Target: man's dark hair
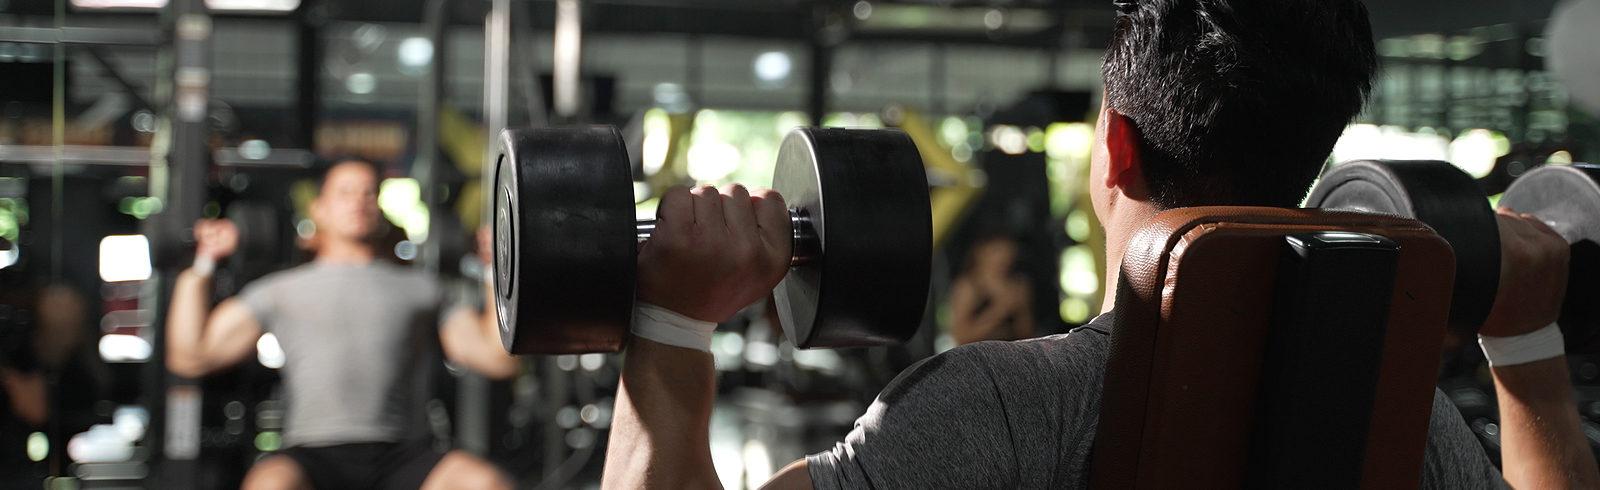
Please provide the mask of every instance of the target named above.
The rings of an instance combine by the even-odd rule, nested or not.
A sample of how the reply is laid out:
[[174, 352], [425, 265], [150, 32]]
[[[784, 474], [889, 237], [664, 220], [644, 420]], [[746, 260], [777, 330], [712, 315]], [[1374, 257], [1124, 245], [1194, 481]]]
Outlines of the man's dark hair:
[[380, 183], [386, 177], [386, 170], [383, 165], [367, 159], [358, 157], [339, 157], [327, 161], [327, 164], [322, 166], [318, 171], [315, 181], [318, 194], [322, 193], [328, 176], [334, 168], [346, 165], [358, 165], [372, 171]]
[[1103, 66], [1107, 106], [1131, 118], [1138, 133], [1143, 171], [1154, 203], [1166, 208], [1203, 205], [1297, 206], [1322, 167], [1334, 143], [1361, 108], [1370, 89], [1377, 62], [1367, 11], [1359, 0], [1117, 0], [1118, 16]]

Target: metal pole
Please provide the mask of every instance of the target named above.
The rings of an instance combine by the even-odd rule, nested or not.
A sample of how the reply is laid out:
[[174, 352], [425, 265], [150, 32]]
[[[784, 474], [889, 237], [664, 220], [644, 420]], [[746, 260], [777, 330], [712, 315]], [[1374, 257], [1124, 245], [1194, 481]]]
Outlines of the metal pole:
[[583, 108], [581, 77], [582, 43], [582, 5], [580, 0], [557, 0], [556, 17], [554, 25], [552, 80], [553, 108], [558, 120], [569, 122], [577, 120]]
[[1054, 28], [1056, 32], [1056, 44], [1046, 49], [1048, 60], [1047, 66], [1049, 71], [1046, 78], [1049, 88], [1054, 89], [1060, 87], [1060, 71], [1062, 60], [1060, 59], [1064, 53], [1068, 52], [1068, 48], [1076, 45], [1072, 41], [1073, 37], [1068, 29], [1068, 13], [1064, 7], [1055, 11], [1056, 15]]
[[813, 42], [811, 46], [811, 65], [807, 109], [812, 125], [820, 126], [828, 110], [829, 82], [831, 74], [831, 68], [832, 48], [820, 42]]
[[485, 21], [485, 44], [483, 112], [488, 133], [493, 137], [498, 135], [508, 124], [509, 104], [509, 86], [511, 35], [511, 9], [510, 0], [493, 0]]
[[[416, 129], [416, 152], [412, 170], [413, 177], [417, 179], [423, 200], [431, 220], [436, 220], [448, 211], [441, 208], [441, 192], [437, 180], [439, 160], [438, 121], [446, 90], [445, 53], [448, 49], [446, 32], [448, 24], [449, 0], [429, 0], [424, 11], [424, 30], [427, 34], [433, 47], [428, 67], [428, 76], [424, 77], [419, 88]], [[437, 235], [438, 228], [430, 223], [428, 239], [420, 247], [420, 265], [431, 274], [438, 275], [442, 260], [440, 243], [443, 238]]]
[[829, 39], [829, 17], [830, 13], [825, 5], [818, 5], [813, 12], [814, 16], [813, 21], [810, 46], [810, 72], [807, 103], [807, 109], [812, 125], [821, 126], [828, 109], [829, 85], [831, 79], [833, 40]]
[[704, 86], [703, 82], [704, 62], [704, 52], [702, 38], [696, 34], [690, 34], [687, 41], [685, 71], [685, 89], [689, 96], [691, 111], [704, 105]]
[[941, 116], [946, 115], [946, 49], [943, 43], [933, 43], [931, 47], [931, 54], [929, 79], [930, 87], [930, 115]]
[[169, 76], [157, 98], [168, 107], [158, 137], [168, 141], [154, 143], [150, 174], [151, 195], [160, 198], [164, 210], [148, 223], [150, 234], [164, 245], [155, 256], [160, 273], [147, 286], [155, 315], [151, 338], [154, 351], [146, 366], [152, 417], [149, 441], [158, 466], [151, 474], [151, 488], [193, 488], [199, 485], [200, 415], [202, 393], [198, 381], [171, 376], [164, 367], [165, 323], [171, 292], [171, 281], [187, 256], [188, 247], [175, 245], [191, 243], [193, 221], [201, 215], [205, 202], [211, 155], [209, 146], [207, 121], [211, 73], [210, 65], [212, 22], [203, 0], [173, 0], [165, 7], [163, 21], [172, 42], [161, 58]]
[[[494, 158], [492, 142], [509, 123], [509, 96], [511, 36], [511, 9], [510, 0], [492, 0], [485, 20], [484, 87], [483, 92], [482, 111], [487, 132], [491, 139], [491, 147], [485, 149], [482, 184], [485, 190], [492, 190]], [[488, 203], [484, 208], [483, 217], [486, 224], [492, 213], [492, 203]]]
[[1522, 100], [1514, 114], [1514, 125], [1511, 136], [1512, 141], [1528, 141], [1530, 130], [1531, 115], [1533, 111], [1533, 99], [1535, 95], [1534, 85], [1527, 82], [1531, 74], [1543, 68], [1542, 63], [1533, 56], [1526, 48], [1528, 41], [1536, 35], [1530, 26], [1525, 24], [1517, 24], [1516, 29], [1516, 39], [1519, 64], [1518, 68], [1521, 72], [1523, 92]]
[[[45, 393], [46, 401], [50, 411], [47, 430], [47, 440], [49, 448], [48, 475], [53, 476], [63, 475], [67, 435], [62, 433], [59, 370], [51, 369]], [[66, 122], [65, 110], [66, 96], [66, 45], [58, 43], [53, 46], [52, 121], [52, 131], [51, 135], [54, 160], [58, 162], [62, 161]], [[57, 165], [52, 168], [51, 200], [50, 281], [62, 280], [62, 266], [65, 247], [63, 241], [63, 228], [65, 212], [65, 186], [63, 166]], [[56, 30], [65, 28], [65, 2], [57, 2], [54, 13]]]
[[312, 152], [316, 151], [315, 139], [316, 125], [320, 118], [320, 68], [322, 61], [322, 47], [320, 39], [321, 17], [316, 0], [303, 0], [296, 12], [297, 46], [296, 114], [298, 118], [297, 144]]
[[[539, 54], [537, 36], [525, 36], [522, 44], [517, 43], [516, 36], [513, 35], [511, 45], [516, 46], [524, 55], [517, 58], [518, 71], [523, 81], [519, 88], [523, 91], [527, 106], [527, 124], [532, 127], [543, 127], [548, 125], [548, 107], [539, 75], [541, 60]], [[531, 25], [534, 14], [533, 1], [524, 1], [519, 9], [513, 10], [512, 25]], [[485, 185], [492, 184], [493, 178], [491, 172], [484, 172]], [[484, 216], [490, 216], [487, 211]]]
[[[509, 100], [508, 86], [510, 65], [510, 25], [511, 9], [510, 0], [493, 0], [485, 19], [484, 97], [482, 109], [488, 134], [494, 139], [506, 125]], [[474, 373], [467, 372], [457, 378], [457, 410], [456, 441], [463, 450], [480, 455], [488, 455], [490, 428], [488, 404], [490, 397], [488, 380]], [[483, 182], [492, 185], [491, 168], [495, 164], [489, 148], [485, 148]], [[435, 64], [436, 73], [442, 73], [444, 67]], [[492, 206], [485, 206], [485, 217], [492, 210]], [[490, 191], [494, 187], [482, 187]]]

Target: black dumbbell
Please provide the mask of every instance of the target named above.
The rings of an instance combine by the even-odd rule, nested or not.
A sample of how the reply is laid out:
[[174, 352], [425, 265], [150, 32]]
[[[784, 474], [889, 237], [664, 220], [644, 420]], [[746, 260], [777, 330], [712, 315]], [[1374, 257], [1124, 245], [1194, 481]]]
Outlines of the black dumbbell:
[[[1450, 321], [1452, 330], [1466, 334], [1475, 333], [1493, 305], [1499, 282], [1501, 245], [1494, 211], [1473, 178], [1446, 161], [1358, 161], [1337, 165], [1325, 174], [1307, 199], [1307, 207], [1390, 214], [1417, 219], [1430, 226], [1451, 245], [1457, 258]], [[1585, 164], [1566, 166], [1546, 166], [1529, 172], [1513, 183], [1499, 202], [1503, 206], [1534, 215], [1560, 232], [1573, 246], [1567, 296], [1560, 323], [1569, 353], [1600, 353], [1600, 309], [1591, 298], [1597, 287], [1595, 275], [1600, 274], [1600, 254], [1595, 254], [1600, 233], [1600, 168]]]
[[236, 200], [228, 204], [225, 217], [236, 226], [240, 235], [238, 248], [225, 265], [232, 270], [235, 279], [239, 285], [271, 272], [283, 263], [292, 241], [285, 230], [286, 226], [277, 208], [268, 202]]
[[[226, 264], [219, 265], [240, 271], [240, 275], [250, 278], [258, 277], [281, 265], [289, 253], [289, 247], [293, 242], [287, 223], [278, 207], [270, 202], [251, 199], [241, 199], [209, 194], [207, 201], [225, 201], [223, 217], [236, 225], [240, 234], [239, 249]], [[159, 268], [184, 268], [192, 262], [195, 243], [193, 235], [194, 219], [202, 217], [198, 212], [191, 217], [174, 209], [169, 209], [146, 221], [143, 231], [150, 241], [152, 263]]]
[[[635, 291], [637, 245], [654, 231], [654, 220], [635, 220], [631, 167], [621, 135], [612, 127], [504, 130], [497, 141], [494, 211], [496, 302], [503, 344], [517, 355], [619, 351], [629, 327]], [[795, 244], [790, 271], [773, 293], [781, 325], [792, 343], [801, 348], [870, 346], [904, 341], [916, 332], [925, 303], [931, 264], [931, 218], [926, 177], [916, 146], [898, 130], [827, 129], [805, 128], [792, 131], [781, 144], [772, 185], [789, 204]]]
[[1448, 162], [1436, 161], [1369, 161], [1348, 162], [1335, 166], [1324, 174], [1307, 198], [1306, 207], [1395, 215], [1419, 220], [1433, 228], [1454, 250], [1456, 267], [1449, 325], [1454, 331], [1474, 333], [1487, 317], [1499, 284], [1501, 254], [1497, 220], [1489, 202], [1472, 177]]

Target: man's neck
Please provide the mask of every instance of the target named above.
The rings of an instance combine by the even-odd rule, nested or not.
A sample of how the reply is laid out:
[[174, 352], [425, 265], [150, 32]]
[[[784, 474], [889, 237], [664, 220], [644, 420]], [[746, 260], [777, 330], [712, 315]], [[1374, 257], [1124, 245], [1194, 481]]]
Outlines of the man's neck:
[[333, 239], [320, 244], [316, 256], [316, 261], [320, 263], [341, 264], [364, 264], [372, 262], [376, 255], [371, 245], [362, 242]]
[[1122, 259], [1129, 243], [1136, 233], [1146, 225], [1160, 210], [1148, 203], [1123, 200], [1120, 205], [1110, 211], [1111, 216], [1103, 222], [1106, 234], [1106, 269], [1104, 275], [1102, 308], [1101, 313], [1111, 311], [1115, 305], [1116, 295], [1120, 277]]

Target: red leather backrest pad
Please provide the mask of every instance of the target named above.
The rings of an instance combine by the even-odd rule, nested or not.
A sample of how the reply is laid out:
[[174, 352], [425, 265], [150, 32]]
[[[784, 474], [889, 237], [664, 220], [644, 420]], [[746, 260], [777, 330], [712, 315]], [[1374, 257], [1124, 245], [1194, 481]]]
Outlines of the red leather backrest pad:
[[1243, 482], [1260, 368], [1284, 234], [1333, 230], [1372, 233], [1390, 238], [1401, 248], [1362, 481], [1365, 488], [1415, 487], [1418, 483], [1439, 355], [1448, 313], [1455, 258], [1447, 243], [1421, 223], [1404, 218], [1350, 213], [1272, 208], [1206, 207], [1171, 210], [1159, 215], [1137, 235], [1123, 258], [1112, 339], [1091, 473], [1091, 483], [1100, 488], [1239, 487]]

